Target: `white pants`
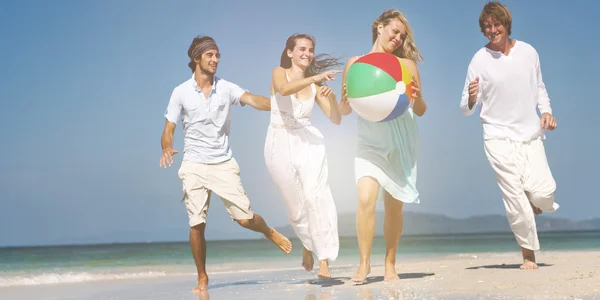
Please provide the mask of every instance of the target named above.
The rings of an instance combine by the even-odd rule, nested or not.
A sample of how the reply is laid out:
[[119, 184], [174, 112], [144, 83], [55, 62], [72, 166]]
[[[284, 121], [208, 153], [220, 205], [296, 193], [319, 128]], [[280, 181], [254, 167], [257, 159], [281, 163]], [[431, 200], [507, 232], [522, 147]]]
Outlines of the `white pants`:
[[279, 129], [269, 125], [264, 151], [266, 166], [278, 188], [288, 209], [288, 216], [291, 225], [304, 247], [311, 251], [321, 260], [335, 261], [338, 255], [339, 245], [336, 206], [328, 182], [328, 171], [326, 150], [323, 137], [317, 129], [311, 126], [295, 129]]
[[531, 204], [545, 212], [553, 212], [560, 206], [554, 202], [554, 195], [556, 184], [548, 165], [544, 145], [540, 137], [531, 141], [523, 142], [512, 141], [508, 139], [493, 139], [485, 140], [484, 145], [486, 155], [495, 173], [498, 185], [501, 191], [509, 224], [519, 245], [524, 248], [532, 250], [539, 250], [539, 243], [533, 209]]

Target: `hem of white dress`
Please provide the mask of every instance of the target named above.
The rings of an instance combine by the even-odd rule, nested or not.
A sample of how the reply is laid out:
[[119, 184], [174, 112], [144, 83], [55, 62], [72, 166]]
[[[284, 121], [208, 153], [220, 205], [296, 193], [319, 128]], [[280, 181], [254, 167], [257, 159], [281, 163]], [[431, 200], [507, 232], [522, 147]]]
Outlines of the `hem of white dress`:
[[339, 243], [330, 247], [329, 246], [327, 250], [317, 253], [313, 247], [307, 247], [300, 237], [299, 237], [297, 233], [296, 236], [300, 239], [303, 246], [304, 247], [315, 255], [319, 261], [323, 260], [327, 260], [329, 262], [335, 262], [338, 257], [339, 253]]
[[324, 260], [325, 260], [331, 263], [336, 261], [338, 256], [337, 254], [322, 255], [320, 256], [315, 253], [316, 257], [317, 255], [317, 260], [321, 261]]

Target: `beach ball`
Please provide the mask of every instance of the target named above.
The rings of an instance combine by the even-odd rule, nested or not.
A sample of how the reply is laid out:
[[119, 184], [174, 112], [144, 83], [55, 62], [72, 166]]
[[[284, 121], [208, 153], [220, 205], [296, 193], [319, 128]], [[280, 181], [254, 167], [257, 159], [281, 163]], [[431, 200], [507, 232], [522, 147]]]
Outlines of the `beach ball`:
[[346, 76], [346, 81], [347, 97], [350, 105], [355, 112], [362, 118], [368, 121], [375, 122], [385, 122], [397, 118], [406, 112], [411, 102], [412, 86], [412, 77], [407, 68], [400, 60], [397, 56], [389, 53], [376, 52], [362, 56], [353, 63], [348, 70]]

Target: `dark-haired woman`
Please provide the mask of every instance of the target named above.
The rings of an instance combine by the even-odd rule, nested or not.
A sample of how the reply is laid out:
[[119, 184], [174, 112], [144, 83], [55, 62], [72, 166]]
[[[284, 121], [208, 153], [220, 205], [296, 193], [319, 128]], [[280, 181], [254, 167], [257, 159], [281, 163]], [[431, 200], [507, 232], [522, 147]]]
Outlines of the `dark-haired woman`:
[[329, 187], [327, 159], [323, 136], [318, 129], [311, 125], [310, 119], [315, 102], [333, 124], [340, 124], [341, 118], [335, 94], [324, 83], [340, 72], [329, 68], [342, 65], [338, 60], [328, 55], [314, 56], [314, 38], [305, 34], [296, 34], [288, 38], [281, 57], [281, 64], [272, 71], [270, 124], [268, 129], [264, 151], [266, 165], [286, 204], [290, 223], [303, 245], [302, 265], [307, 271], [311, 271], [314, 265], [313, 254], [317, 257], [320, 263], [319, 278], [330, 278], [328, 264], [337, 258], [339, 247], [336, 207]]

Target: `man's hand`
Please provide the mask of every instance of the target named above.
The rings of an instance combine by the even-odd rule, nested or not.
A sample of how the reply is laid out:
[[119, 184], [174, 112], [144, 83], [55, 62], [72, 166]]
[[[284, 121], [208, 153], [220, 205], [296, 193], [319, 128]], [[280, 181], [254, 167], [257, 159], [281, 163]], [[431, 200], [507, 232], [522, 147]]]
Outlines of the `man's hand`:
[[555, 118], [549, 113], [546, 112], [542, 114], [542, 115], [540, 123], [541, 123], [541, 127], [546, 130], [552, 130], [556, 128], [557, 126], [557, 122]]
[[172, 156], [178, 153], [178, 151], [174, 149], [164, 149], [163, 152], [162, 157], [161, 155], [159, 166], [165, 168], [172, 166], [173, 160]]
[[468, 101], [469, 109], [471, 109], [475, 104], [477, 99], [477, 95], [479, 91], [479, 77], [477, 77], [472, 81], [470, 82], [468, 87], [469, 97]]

